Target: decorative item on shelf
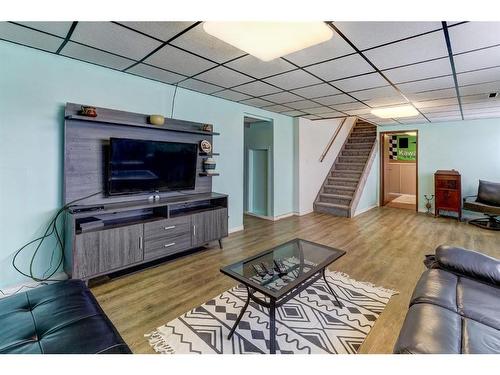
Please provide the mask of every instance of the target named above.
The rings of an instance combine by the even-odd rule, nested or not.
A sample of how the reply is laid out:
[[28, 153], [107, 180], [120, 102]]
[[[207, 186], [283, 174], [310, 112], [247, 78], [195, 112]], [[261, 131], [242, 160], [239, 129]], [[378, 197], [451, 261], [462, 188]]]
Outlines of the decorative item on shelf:
[[159, 126], [164, 125], [165, 121], [165, 120], [164, 116], [156, 114], [154, 114], [149, 116], [149, 122], [150, 124]]
[[204, 170], [207, 175], [216, 174], [215, 167], [216, 169], [216, 163], [214, 159], [210, 157], [208, 158], [206, 158], [203, 162], [203, 166]]
[[202, 127], [202, 131], [211, 132], [213, 132], [213, 125], [209, 124], [203, 124]]
[[96, 108], [92, 106], [85, 106], [83, 105], [81, 106], [80, 115], [90, 117], [97, 117], [97, 115]]
[[201, 151], [207, 154], [211, 153], [212, 149], [212, 146], [210, 142], [206, 140], [202, 140], [200, 143], [200, 147]]
[[434, 198], [434, 196], [432, 193], [429, 197], [426, 193], [424, 196], [426, 200], [427, 201], [425, 205], [426, 209], [427, 209], [426, 214], [432, 214], [431, 210], [432, 206], [431, 202]]

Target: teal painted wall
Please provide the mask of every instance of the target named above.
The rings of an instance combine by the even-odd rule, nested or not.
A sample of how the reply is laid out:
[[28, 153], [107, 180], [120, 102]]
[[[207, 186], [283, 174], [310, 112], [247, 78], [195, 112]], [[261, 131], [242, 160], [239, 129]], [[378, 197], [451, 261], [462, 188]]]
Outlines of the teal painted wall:
[[[413, 130], [418, 130], [418, 167], [419, 209], [425, 211], [425, 203], [424, 194], [434, 194], [434, 172], [439, 169], [456, 169], [462, 174], [462, 196], [473, 195], [477, 193], [478, 180], [482, 179], [500, 182], [500, 119], [479, 119], [462, 121], [400, 126], [387, 126], [379, 127], [378, 131]], [[374, 163], [357, 210], [359, 212], [378, 203], [379, 185], [379, 163], [377, 158]]]
[[[244, 129], [244, 165], [245, 170], [244, 183], [244, 189], [245, 197], [247, 197], [248, 177], [248, 149], [269, 149], [268, 156], [272, 165], [274, 163], [273, 156], [273, 145], [274, 141], [273, 132], [273, 125], [272, 121], [262, 121], [253, 123]], [[254, 190], [253, 192], [258, 194], [254, 197], [254, 203], [268, 201], [265, 199], [266, 193], [269, 200], [270, 198], [270, 208], [259, 208], [257, 213], [250, 209], [251, 212], [266, 216], [273, 216], [274, 207], [273, 206], [273, 165], [268, 169], [270, 181], [269, 185], [265, 192], [261, 192], [260, 189]], [[244, 206], [245, 212], [250, 211], [246, 204], [248, 199], [245, 199]]]
[[[0, 264], [0, 287], [22, 283], [25, 279], [15, 272], [10, 265], [13, 253], [17, 248], [37, 235], [61, 203], [62, 167], [62, 147], [63, 109], [66, 102], [83, 103], [141, 113], [161, 113], [169, 116], [174, 87], [160, 83], [5, 42], [0, 42]], [[293, 118], [179, 88], [177, 92], [174, 117], [194, 121], [213, 123], [215, 130], [222, 134], [214, 139], [214, 150], [222, 154], [217, 159], [217, 168], [222, 176], [214, 178], [214, 190], [229, 194], [229, 229], [236, 229], [242, 227], [243, 199], [243, 116], [248, 114], [271, 119], [274, 125], [274, 150], [280, 156], [273, 161], [276, 177], [274, 207], [276, 216], [293, 212]], [[50, 254], [53, 244], [47, 244], [36, 264], [37, 276], [46, 269], [50, 261]], [[21, 259], [21, 264], [26, 266], [27, 256]]]

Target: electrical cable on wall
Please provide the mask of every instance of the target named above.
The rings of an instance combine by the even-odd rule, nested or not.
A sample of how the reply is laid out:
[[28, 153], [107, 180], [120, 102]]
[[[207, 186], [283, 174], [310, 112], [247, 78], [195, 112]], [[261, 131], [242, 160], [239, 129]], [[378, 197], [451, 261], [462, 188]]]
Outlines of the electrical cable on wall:
[[[64, 250], [65, 246], [64, 239], [64, 234], [57, 228], [59, 216], [80, 201], [87, 199], [102, 193], [102, 190], [84, 197], [71, 201], [59, 209], [47, 226], [43, 235], [32, 240], [25, 244], [17, 250], [15, 252], [11, 263], [15, 270], [22, 275], [31, 279], [36, 282], [43, 283], [51, 281], [61, 281], [52, 278], [64, 261]], [[53, 251], [48, 269], [39, 277], [35, 276], [33, 268], [35, 260], [44, 241], [54, 235], [55, 236], [56, 242], [56, 247]], [[29, 271], [24, 272], [16, 265], [16, 261], [19, 255], [26, 249], [37, 242], [38, 243], [30, 259]], [[60, 257], [56, 267], [50, 272], [53, 266], [53, 259], [57, 249], [60, 249]], [[35, 288], [34, 286], [22, 285], [19, 289], [12, 293], [6, 293], [0, 289], [0, 293], [4, 296], [17, 293], [24, 288]], [[63, 216], [63, 227], [65, 226], [66, 218], [67, 217]]]

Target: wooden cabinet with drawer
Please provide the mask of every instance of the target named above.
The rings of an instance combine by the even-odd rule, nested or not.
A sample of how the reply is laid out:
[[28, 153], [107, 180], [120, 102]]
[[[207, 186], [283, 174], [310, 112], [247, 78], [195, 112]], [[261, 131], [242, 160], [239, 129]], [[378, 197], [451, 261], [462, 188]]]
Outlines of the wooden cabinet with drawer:
[[458, 216], [458, 220], [461, 221], [461, 205], [462, 201], [461, 192], [461, 175], [455, 170], [437, 170], [434, 176], [435, 180], [435, 216], [439, 216], [441, 210], [446, 211], [456, 212]]
[[173, 254], [191, 248], [191, 215], [182, 216], [182, 217], [160, 220], [144, 224], [144, 232], [145, 236], [144, 249], [144, 260], [153, 259]]

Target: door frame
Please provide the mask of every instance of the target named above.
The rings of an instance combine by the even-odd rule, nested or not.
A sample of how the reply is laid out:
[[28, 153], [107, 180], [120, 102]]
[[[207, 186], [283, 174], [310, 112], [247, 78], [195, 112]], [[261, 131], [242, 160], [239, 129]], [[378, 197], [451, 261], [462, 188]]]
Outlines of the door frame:
[[379, 206], [382, 207], [384, 206], [384, 197], [385, 193], [384, 189], [385, 185], [384, 176], [384, 137], [385, 135], [400, 134], [404, 134], [410, 132], [415, 132], [417, 137], [416, 154], [416, 166], [415, 170], [416, 178], [416, 205], [415, 209], [418, 213], [419, 205], [419, 191], [418, 187], [419, 183], [418, 173], [419, 155], [419, 142], [420, 144], [418, 129], [410, 129], [408, 130], [400, 130], [379, 132], [379, 146], [380, 150], [379, 155], [380, 170], [380, 174], [379, 199]]
[[[250, 214], [255, 216], [269, 218], [267, 217], [272, 217], [273, 213], [272, 208], [272, 201], [271, 197], [273, 193], [272, 188], [272, 183], [271, 179], [272, 175], [271, 170], [272, 164], [271, 151], [272, 153], [270, 146], [265, 148], [247, 148], [246, 150], [248, 163], [246, 172], [247, 174], [247, 212], [243, 212], [246, 214]], [[253, 151], [265, 151], [267, 158], [267, 174], [266, 178], [267, 182], [266, 191], [267, 199], [266, 197], [267, 204], [266, 211], [266, 215], [262, 215], [254, 213], [250, 209], [253, 203], [253, 188], [251, 174], [252, 170], [251, 165], [251, 156]]]

